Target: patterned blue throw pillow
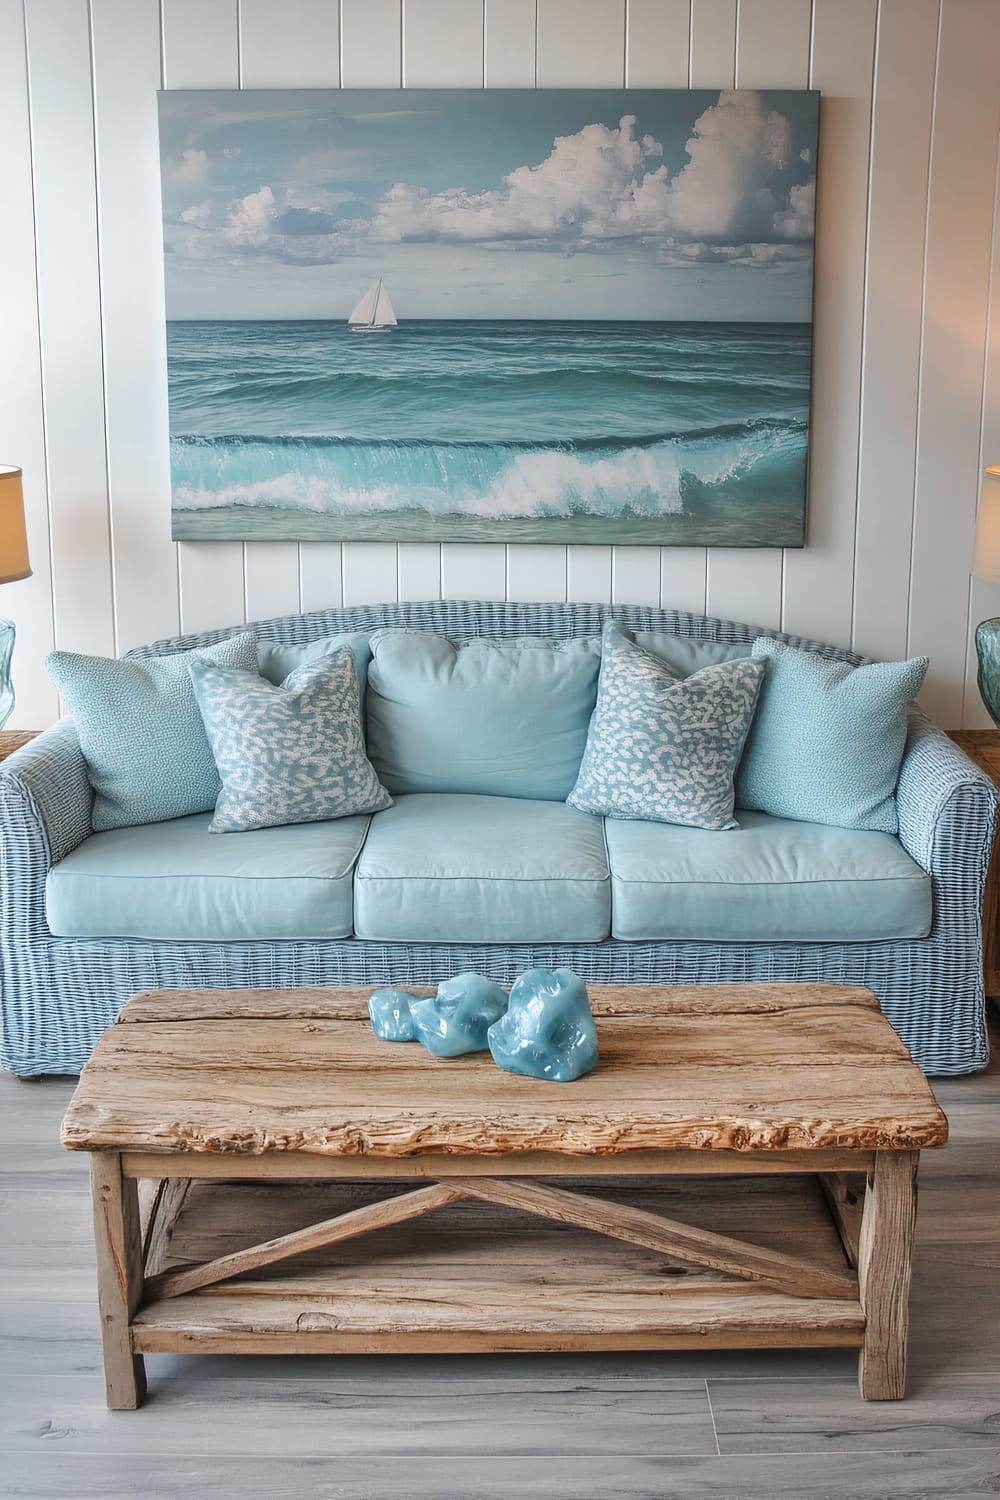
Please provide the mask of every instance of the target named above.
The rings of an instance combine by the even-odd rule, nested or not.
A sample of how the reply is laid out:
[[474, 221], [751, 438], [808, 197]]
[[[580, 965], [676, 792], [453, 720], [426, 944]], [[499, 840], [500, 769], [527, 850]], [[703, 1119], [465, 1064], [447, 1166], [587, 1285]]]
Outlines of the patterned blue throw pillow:
[[653, 820], [714, 830], [733, 829], [734, 775], [753, 716], [764, 671], [763, 663], [745, 658], [702, 668], [683, 680], [660, 661], [629, 641], [618, 626], [611, 622], [604, 627], [598, 697], [577, 782], [566, 802], [578, 809], [612, 818]]
[[898, 832], [895, 792], [907, 734], [907, 704], [919, 691], [929, 663], [927, 656], [900, 662], [871, 662], [856, 667], [762, 636], [754, 642], [754, 657], [768, 664], [760, 705], [737, 778], [737, 805], [786, 818], [855, 829]]
[[223, 786], [209, 831], [219, 833], [325, 820], [373, 812], [393, 805], [366, 756], [360, 715], [357, 673], [351, 650], [343, 649], [294, 670], [279, 687], [249, 672], [227, 671], [201, 663], [190, 665], [194, 691]]

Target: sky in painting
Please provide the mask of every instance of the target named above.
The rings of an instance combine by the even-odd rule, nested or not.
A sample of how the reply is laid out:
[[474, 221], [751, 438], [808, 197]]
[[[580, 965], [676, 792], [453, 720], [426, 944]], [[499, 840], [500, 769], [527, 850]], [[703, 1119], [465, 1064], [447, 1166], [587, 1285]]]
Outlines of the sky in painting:
[[171, 319], [345, 318], [375, 276], [383, 276], [400, 318], [810, 320], [818, 94], [805, 92], [610, 90], [166, 92], [160, 95], [167, 313]]

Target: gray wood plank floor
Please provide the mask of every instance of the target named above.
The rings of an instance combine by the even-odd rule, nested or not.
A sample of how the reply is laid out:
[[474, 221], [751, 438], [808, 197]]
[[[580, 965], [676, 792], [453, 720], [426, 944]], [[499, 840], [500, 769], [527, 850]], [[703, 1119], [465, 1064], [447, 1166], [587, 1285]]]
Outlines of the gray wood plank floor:
[[107, 1413], [101, 1380], [86, 1159], [61, 1151], [56, 1132], [74, 1081], [50, 1078], [31, 1086], [0, 1077], [0, 1495], [144, 1500], [282, 1500], [309, 1495], [325, 1500], [528, 1500], [636, 1500], [655, 1497], [701, 1500], [956, 1500], [1000, 1492], [1000, 1060], [983, 1074], [934, 1084], [953, 1128], [950, 1148], [923, 1156], [917, 1259], [912, 1300], [910, 1393], [905, 1403], [864, 1404], [857, 1395], [854, 1355], [848, 1352], [435, 1358], [149, 1358], [150, 1399], [139, 1413]]

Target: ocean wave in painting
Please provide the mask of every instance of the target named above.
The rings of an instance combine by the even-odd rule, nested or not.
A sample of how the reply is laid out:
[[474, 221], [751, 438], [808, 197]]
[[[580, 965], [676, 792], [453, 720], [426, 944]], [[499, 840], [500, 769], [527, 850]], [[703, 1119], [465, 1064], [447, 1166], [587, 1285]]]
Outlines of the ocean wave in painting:
[[526, 443], [379, 439], [364, 442], [347, 438], [287, 435], [184, 436], [171, 441], [175, 507], [186, 511], [221, 506], [277, 507], [340, 515], [371, 511], [421, 510], [436, 515], [458, 512], [498, 519], [568, 516], [582, 512], [609, 517], [628, 511], [648, 517], [677, 514], [737, 480], [764, 496], [801, 478], [805, 460], [805, 423], [760, 419], [677, 433], [639, 435], [624, 441], [612, 435]]
[[371, 338], [330, 322], [205, 322], [168, 325], [174, 512], [195, 518], [239, 508], [250, 525], [297, 511], [318, 526], [320, 517], [381, 517], [388, 537], [392, 516], [451, 516], [470, 523], [573, 518], [574, 533], [585, 540], [588, 517], [596, 528], [630, 516], [657, 521], [694, 540], [693, 520], [713, 539], [753, 545], [776, 534], [793, 539], [801, 522], [805, 481], [810, 345], [808, 326], [778, 324], [414, 320]]

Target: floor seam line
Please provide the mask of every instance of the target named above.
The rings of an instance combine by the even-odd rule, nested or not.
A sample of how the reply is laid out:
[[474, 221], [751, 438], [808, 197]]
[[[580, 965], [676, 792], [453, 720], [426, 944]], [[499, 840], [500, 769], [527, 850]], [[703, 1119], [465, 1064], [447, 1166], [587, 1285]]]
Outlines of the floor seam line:
[[721, 1449], [709, 1385], [707, 1377], [704, 1382], [705, 1386], [705, 1392], [712, 1424], [713, 1434], [716, 1446], [718, 1456], [721, 1457]]

